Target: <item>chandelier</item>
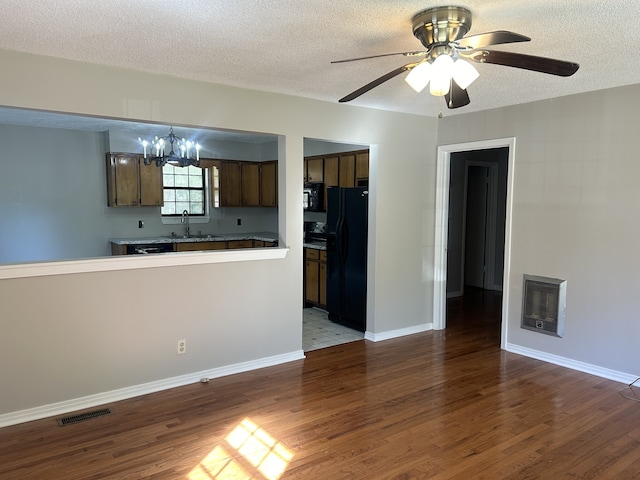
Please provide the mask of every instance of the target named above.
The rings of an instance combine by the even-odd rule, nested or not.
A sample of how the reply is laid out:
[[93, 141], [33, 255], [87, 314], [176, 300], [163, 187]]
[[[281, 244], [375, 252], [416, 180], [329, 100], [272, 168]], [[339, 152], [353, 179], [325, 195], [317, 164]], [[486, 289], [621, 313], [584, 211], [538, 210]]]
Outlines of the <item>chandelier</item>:
[[[145, 140], [138, 138], [143, 147], [144, 159], [144, 165], [151, 165], [154, 161], [157, 167], [161, 167], [167, 164], [180, 167], [193, 166], [200, 166], [200, 161], [199, 154], [201, 147], [199, 143], [194, 142], [178, 137], [174, 133], [172, 126], [168, 135], [163, 137], [156, 137], [151, 141]], [[168, 148], [169, 152], [165, 153]]]

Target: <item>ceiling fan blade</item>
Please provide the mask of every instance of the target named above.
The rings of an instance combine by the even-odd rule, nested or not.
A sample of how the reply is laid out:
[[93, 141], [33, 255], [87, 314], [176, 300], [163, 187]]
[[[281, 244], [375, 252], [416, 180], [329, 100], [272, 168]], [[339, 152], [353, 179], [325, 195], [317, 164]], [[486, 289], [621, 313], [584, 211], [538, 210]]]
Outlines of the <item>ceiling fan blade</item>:
[[423, 51], [401, 52], [384, 54], [369, 56], [347, 59], [339, 60], [335, 61], [331, 61], [331, 64], [343, 63], [363, 60], [384, 57], [390, 56], [403, 55], [407, 57], [416, 56], [423, 56], [427, 54], [427, 51], [421, 50]]
[[509, 52], [490, 50], [482, 50], [477, 52], [473, 52], [465, 56], [476, 62], [494, 64], [518, 68], [566, 77], [573, 75], [579, 68], [579, 64], [571, 62], [548, 58]]
[[466, 90], [462, 89], [455, 81], [456, 80], [451, 79], [450, 90], [445, 96], [446, 103], [448, 108], [451, 109], [459, 108], [467, 105], [471, 102], [468, 94]]
[[493, 45], [531, 41], [529, 37], [509, 31], [501, 30], [499, 31], [494, 31], [465, 37], [455, 42], [459, 46], [469, 49], [477, 49]]
[[414, 62], [402, 66], [376, 79], [342, 98], [338, 100], [341, 103], [349, 102], [387, 81], [406, 71], [410, 70], [417, 66], [419, 62]]

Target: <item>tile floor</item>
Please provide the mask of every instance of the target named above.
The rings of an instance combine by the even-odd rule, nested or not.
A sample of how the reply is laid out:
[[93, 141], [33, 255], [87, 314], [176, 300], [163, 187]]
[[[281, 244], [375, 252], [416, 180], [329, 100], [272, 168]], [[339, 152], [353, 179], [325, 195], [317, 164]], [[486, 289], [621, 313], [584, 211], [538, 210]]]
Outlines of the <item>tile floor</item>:
[[325, 311], [314, 308], [305, 308], [303, 311], [303, 351], [310, 351], [350, 342], [361, 340], [364, 338], [364, 333], [337, 324], [329, 320]]

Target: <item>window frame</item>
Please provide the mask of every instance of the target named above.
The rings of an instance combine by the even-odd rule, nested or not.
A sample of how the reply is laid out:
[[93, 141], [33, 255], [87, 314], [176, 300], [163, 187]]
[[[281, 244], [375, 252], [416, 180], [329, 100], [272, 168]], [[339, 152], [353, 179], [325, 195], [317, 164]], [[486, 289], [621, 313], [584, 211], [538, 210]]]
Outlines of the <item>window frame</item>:
[[[163, 183], [163, 203], [166, 204], [167, 202], [164, 197], [165, 190], [172, 190], [177, 193], [178, 190], [195, 191], [202, 191], [202, 213], [193, 213], [189, 210], [189, 218], [203, 218], [208, 217], [208, 195], [207, 168], [203, 166], [198, 167], [201, 171], [202, 181], [202, 187], [193, 187], [189, 186], [185, 187], [167, 186]], [[178, 212], [171, 214], [167, 213], [163, 213], [164, 204], [160, 211], [161, 217], [166, 219], [182, 217], [182, 212]], [[178, 167], [171, 165], [174, 169], [172, 173], [175, 177], [175, 168], [189, 168], [187, 167]], [[165, 173], [163, 169], [163, 180]], [[174, 204], [178, 202], [174, 200]]]

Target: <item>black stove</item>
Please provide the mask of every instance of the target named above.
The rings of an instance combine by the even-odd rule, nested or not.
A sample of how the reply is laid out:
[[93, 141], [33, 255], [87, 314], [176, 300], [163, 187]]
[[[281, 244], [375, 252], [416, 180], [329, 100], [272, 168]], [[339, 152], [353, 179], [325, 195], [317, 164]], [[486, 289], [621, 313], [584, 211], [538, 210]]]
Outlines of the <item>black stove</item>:
[[304, 242], [308, 243], [317, 242], [326, 242], [327, 238], [327, 232], [326, 223], [322, 222], [304, 222]]

